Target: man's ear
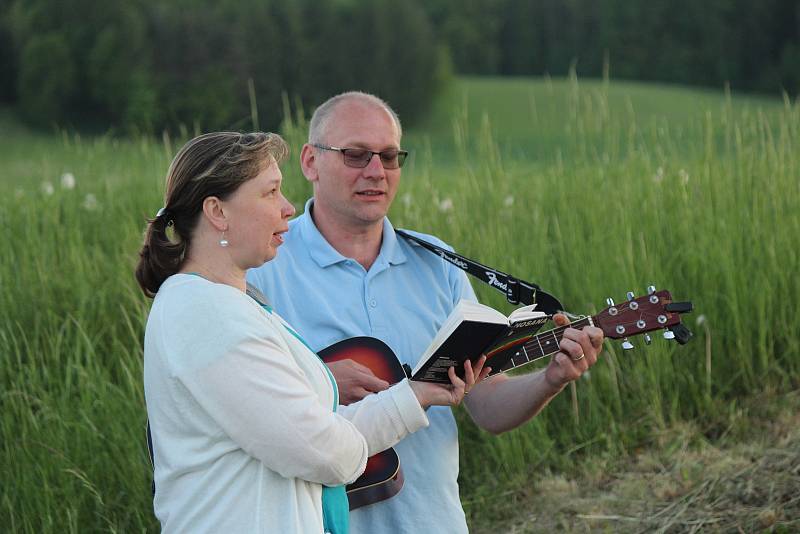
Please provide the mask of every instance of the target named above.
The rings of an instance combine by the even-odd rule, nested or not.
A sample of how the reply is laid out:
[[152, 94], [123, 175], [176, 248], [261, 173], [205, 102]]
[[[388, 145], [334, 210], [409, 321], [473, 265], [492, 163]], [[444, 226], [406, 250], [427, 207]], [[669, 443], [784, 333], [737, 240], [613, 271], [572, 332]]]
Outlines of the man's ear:
[[202, 206], [203, 215], [217, 231], [227, 231], [228, 227], [228, 221], [220, 199], [214, 196], [209, 196], [204, 199]]
[[317, 153], [314, 147], [306, 142], [301, 150], [300, 161], [302, 171], [307, 180], [313, 183], [318, 180], [318, 172], [316, 167], [317, 163]]

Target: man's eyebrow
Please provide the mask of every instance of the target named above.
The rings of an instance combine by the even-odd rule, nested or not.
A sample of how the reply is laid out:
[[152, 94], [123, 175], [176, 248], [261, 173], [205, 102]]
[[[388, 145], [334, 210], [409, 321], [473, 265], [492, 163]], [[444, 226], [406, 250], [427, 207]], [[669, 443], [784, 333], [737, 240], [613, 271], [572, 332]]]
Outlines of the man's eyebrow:
[[[348, 145], [341, 146], [341, 148], [358, 148], [363, 149], [370, 150], [374, 152], [366, 143], [355, 142]], [[400, 147], [397, 145], [387, 145], [379, 150], [378, 152], [382, 151], [395, 150], [400, 150]]]

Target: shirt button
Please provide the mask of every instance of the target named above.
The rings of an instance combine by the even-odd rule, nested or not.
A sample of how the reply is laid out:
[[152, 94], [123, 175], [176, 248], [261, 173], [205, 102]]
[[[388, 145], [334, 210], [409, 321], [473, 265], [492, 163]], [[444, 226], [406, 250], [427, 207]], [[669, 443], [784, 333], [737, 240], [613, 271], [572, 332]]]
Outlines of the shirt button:
[[375, 299], [372, 299], [369, 304], [372, 308], [375, 308], [377, 305], [377, 303]]

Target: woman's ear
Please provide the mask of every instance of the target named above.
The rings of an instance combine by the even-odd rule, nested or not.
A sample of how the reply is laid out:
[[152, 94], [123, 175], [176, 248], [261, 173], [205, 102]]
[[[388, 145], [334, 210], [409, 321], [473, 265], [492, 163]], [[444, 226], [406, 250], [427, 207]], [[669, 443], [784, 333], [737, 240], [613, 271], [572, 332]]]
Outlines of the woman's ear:
[[228, 222], [222, 202], [218, 197], [210, 196], [204, 199], [202, 206], [203, 215], [214, 228], [218, 231], [227, 231], [228, 227]]

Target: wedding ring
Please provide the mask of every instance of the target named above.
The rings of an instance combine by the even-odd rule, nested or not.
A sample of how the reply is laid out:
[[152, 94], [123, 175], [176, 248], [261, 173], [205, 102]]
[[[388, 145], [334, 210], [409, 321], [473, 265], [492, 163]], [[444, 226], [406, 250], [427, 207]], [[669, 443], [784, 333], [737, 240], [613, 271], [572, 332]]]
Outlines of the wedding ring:
[[582, 352], [580, 356], [575, 358], [570, 358], [574, 361], [578, 361], [584, 358], [585, 356], [584, 352], [583, 354]]

